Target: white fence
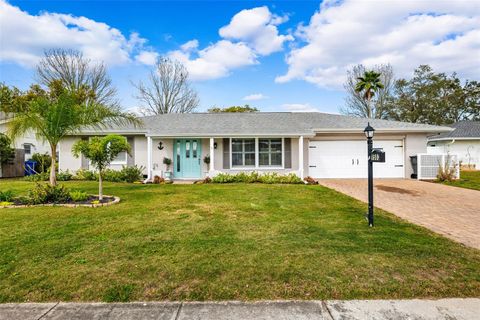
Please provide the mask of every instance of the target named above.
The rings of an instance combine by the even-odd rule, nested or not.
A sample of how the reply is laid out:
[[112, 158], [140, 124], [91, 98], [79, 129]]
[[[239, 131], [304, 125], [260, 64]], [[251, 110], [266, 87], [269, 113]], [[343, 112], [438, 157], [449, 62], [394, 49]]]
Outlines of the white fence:
[[455, 175], [457, 179], [460, 178], [460, 168], [458, 160], [459, 159], [458, 155], [454, 154], [428, 154], [424, 153], [417, 155], [417, 159], [418, 163], [417, 167], [419, 180], [432, 180], [436, 179], [440, 168], [441, 167], [445, 168], [446, 164], [450, 168], [455, 168]]

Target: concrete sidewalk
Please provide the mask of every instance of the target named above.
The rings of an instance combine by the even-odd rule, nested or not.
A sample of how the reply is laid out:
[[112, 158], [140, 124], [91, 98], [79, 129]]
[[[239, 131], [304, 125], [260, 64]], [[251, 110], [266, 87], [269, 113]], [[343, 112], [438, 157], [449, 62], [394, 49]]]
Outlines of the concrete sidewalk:
[[180, 302], [116, 303], [37, 303], [15, 304], [0, 304], [0, 320], [50, 320], [54, 319], [83, 320], [89, 319], [102, 320], [106, 319], [125, 320], [145, 319], [166, 320], [200, 319], [205, 320], [238, 320], [245, 319], [268, 320], [282, 320], [293, 319], [297, 320], [368, 319], [458, 319], [480, 319], [480, 299], [476, 298], [469, 299], [411, 300], [363, 300], [341, 301], [272, 301], [250, 302]]

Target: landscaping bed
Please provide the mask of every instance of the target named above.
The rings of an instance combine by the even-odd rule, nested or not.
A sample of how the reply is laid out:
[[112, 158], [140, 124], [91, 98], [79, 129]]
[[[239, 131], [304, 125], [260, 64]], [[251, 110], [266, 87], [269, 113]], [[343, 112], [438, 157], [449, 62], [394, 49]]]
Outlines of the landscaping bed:
[[[382, 210], [376, 209], [376, 226], [370, 229], [364, 219], [367, 205], [320, 185], [238, 184], [161, 185], [151, 184], [105, 183], [105, 194], [120, 196], [122, 200], [118, 205], [98, 208], [33, 207], [0, 211], [0, 302], [81, 301], [235, 300], [316, 299], [376, 299], [478, 297], [480, 293], [480, 252], [449, 240], [424, 228], [410, 224]], [[0, 180], [0, 190], [10, 189], [17, 195], [27, 195], [33, 183], [20, 180]], [[69, 181], [64, 183], [68, 189], [80, 189], [89, 194], [95, 193], [98, 186], [95, 181]]]
[[442, 183], [453, 186], [465, 188], [476, 190], [480, 190], [480, 171], [461, 171], [460, 175], [460, 179], [451, 181], [447, 181], [443, 182]]
[[104, 206], [114, 204], [120, 202], [120, 198], [112, 196], [103, 196], [102, 200], [99, 199], [99, 196], [95, 195], [88, 195], [87, 199], [80, 201], [69, 200], [64, 202], [54, 202], [39, 204], [32, 204], [31, 202], [16, 198], [9, 202], [6, 201], [0, 202], [0, 208], [22, 208], [36, 206], [56, 206], [77, 207], [84, 206], [91, 207]]

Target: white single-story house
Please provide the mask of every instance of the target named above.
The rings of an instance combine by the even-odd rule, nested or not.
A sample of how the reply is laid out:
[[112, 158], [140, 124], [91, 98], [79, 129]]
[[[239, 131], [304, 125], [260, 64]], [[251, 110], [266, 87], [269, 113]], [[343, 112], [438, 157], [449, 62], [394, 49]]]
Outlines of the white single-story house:
[[480, 121], [461, 121], [451, 125], [453, 131], [441, 133], [428, 138], [428, 145], [427, 152], [432, 154], [449, 153], [458, 155], [460, 161], [463, 165], [472, 167], [473, 165], [478, 171], [480, 168]]
[[[48, 144], [41, 141], [36, 138], [33, 132], [29, 131], [29, 132], [13, 141], [13, 147], [16, 149], [23, 149], [25, 153], [25, 160], [29, 160], [34, 153], [50, 153], [50, 149]], [[11, 115], [0, 111], [0, 133], [6, 134], [8, 128], [8, 123], [12, 117]]]
[[[452, 128], [444, 127], [346, 116], [322, 113], [260, 112], [256, 113], [206, 113], [168, 114], [143, 117], [141, 126], [112, 127], [106, 130], [83, 130], [80, 134], [63, 139], [60, 144], [59, 170], [75, 171], [79, 169], [89, 169], [88, 159], [74, 157], [71, 151], [72, 145], [80, 139], [87, 139], [91, 136], [113, 133], [125, 136], [132, 147], [131, 155], [120, 154], [110, 167], [115, 168], [135, 165], [145, 167], [144, 173], [150, 180], [156, 175], [162, 176], [167, 169], [163, 162], [164, 157], [172, 159], [170, 170], [174, 179], [198, 179], [208, 176], [213, 176], [220, 172], [235, 173], [246, 171], [294, 173], [301, 177], [310, 176], [314, 178], [363, 178], [367, 176], [367, 145], [365, 136], [363, 131], [368, 121], [375, 128], [374, 147], [383, 149], [386, 154], [386, 163], [375, 163], [374, 176], [381, 178], [408, 178], [412, 172], [409, 156], [427, 152], [427, 136], [438, 133], [449, 132]], [[205, 156], [210, 156], [210, 164], [203, 163]]]

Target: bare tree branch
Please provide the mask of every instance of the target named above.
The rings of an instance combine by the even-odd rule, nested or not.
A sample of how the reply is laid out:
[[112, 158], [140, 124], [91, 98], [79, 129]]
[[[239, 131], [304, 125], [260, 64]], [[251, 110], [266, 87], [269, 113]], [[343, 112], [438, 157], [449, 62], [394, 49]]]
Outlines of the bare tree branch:
[[366, 70], [365, 66], [360, 64], [355, 66], [347, 72], [347, 80], [344, 85], [347, 95], [345, 102], [345, 106], [341, 108], [341, 112], [344, 114], [367, 118], [371, 115], [372, 118], [386, 119], [388, 116], [387, 104], [390, 99], [394, 84], [394, 78], [393, 69], [390, 64], [377, 65], [369, 69], [381, 74], [381, 82], [384, 87], [377, 92], [369, 104], [363, 93], [356, 91], [356, 85], [358, 77], [362, 77]]
[[38, 82], [48, 87], [55, 81], [61, 81], [62, 85], [68, 88], [72, 91], [77, 91], [83, 87], [89, 88], [94, 95], [90, 99], [94, 102], [101, 104], [113, 106], [118, 106], [119, 102], [116, 98], [116, 89], [112, 86], [112, 81], [107, 72], [105, 65], [101, 63], [94, 64], [90, 59], [85, 58], [81, 52], [75, 50], [61, 49], [53, 49], [45, 51], [43, 58], [36, 67], [36, 77]]
[[140, 82], [134, 85], [138, 91], [137, 98], [143, 105], [140, 112], [146, 115], [152, 115], [168, 113], [188, 113], [193, 111], [199, 104], [199, 99], [195, 90], [191, 88], [188, 79], [188, 72], [183, 64], [178, 61], [164, 57], [160, 57], [157, 61], [154, 70], [151, 71], [147, 84]]

